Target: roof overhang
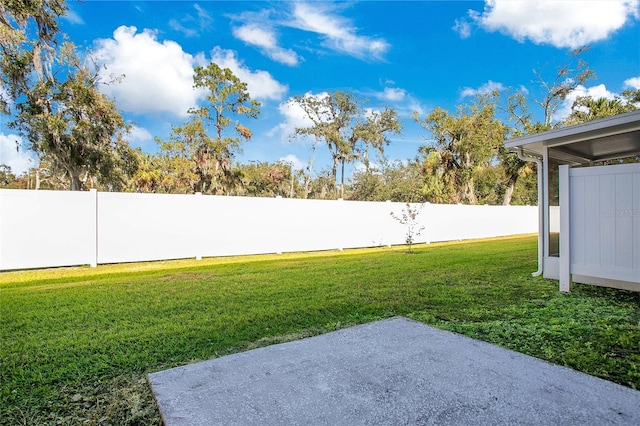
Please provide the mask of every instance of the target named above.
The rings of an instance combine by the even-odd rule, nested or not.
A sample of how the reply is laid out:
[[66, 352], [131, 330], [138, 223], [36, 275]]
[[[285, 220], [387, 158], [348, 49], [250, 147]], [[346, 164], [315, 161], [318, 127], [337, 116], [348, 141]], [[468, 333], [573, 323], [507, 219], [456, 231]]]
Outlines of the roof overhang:
[[544, 151], [548, 149], [548, 156], [563, 163], [580, 164], [624, 158], [634, 156], [640, 156], [640, 109], [636, 111], [552, 130], [509, 140], [505, 142], [505, 147], [512, 150], [521, 148], [530, 155], [543, 156]]

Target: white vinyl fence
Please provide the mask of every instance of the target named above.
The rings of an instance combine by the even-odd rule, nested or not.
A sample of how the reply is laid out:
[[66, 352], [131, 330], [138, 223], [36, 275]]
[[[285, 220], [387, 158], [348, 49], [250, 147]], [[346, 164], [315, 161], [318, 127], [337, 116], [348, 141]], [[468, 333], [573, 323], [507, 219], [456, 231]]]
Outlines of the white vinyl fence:
[[[564, 212], [570, 223], [561, 222], [560, 231], [560, 242], [569, 241], [560, 251], [560, 269], [565, 271], [564, 281], [568, 283], [570, 273], [578, 283], [586, 277], [622, 281], [640, 284], [640, 163], [631, 163], [595, 167], [573, 168], [561, 166], [561, 178], [563, 183], [568, 180], [567, 191], [561, 192], [561, 221]], [[632, 286], [631, 289], [640, 290], [640, 286]]]
[[[229, 197], [223, 196], [119, 193], [10, 190], [0, 189], [0, 270], [8, 270], [88, 264], [94, 266], [98, 264], [218, 256], [324, 250], [405, 244], [406, 227], [394, 220], [390, 213], [401, 216], [405, 203], [309, 200], [276, 198]], [[481, 206], [424, 204], [416, 220], [425, 228], [413, 242], [419, 243], [537, 233], [537, 207], [521, 206]]]

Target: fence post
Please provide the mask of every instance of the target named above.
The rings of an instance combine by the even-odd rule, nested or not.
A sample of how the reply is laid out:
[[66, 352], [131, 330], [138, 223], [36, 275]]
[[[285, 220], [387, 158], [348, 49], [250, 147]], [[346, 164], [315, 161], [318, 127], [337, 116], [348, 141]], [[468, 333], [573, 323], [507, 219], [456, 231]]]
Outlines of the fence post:
[[92, 235], [93, 239], [92, 243], [93, 251], [92, 256], [90, 262], [90, 267], [95, 268], [97, 267], [98, 252], [99, 248], [98, 222], [99, 218], [98, 205], [98, 193], [95, 188], [91, 188], [90, 191], [91, 202], [93, 206], [93, 224]]
[[[387, 248], [391, 248], [392, 244], [391, 241], [392, 239], [390, 235], [389, 236], [389, 231], [387, 231], [387, 234], [385, 239], [387, 240]], [[390, 216], [393, 212], [391, 209], [392, 204], [391, 200], [386, 200], [386, 203], [389, 207], [389, 214]]]
[[[202, 249], [201, 244], [199, 240], [195, 240], [197, 241], [196, 250], [196, 254], [195, 259], [198, 261], [202, 260]], [[194, 194], [197, 198], [194, 199], [196, 206], [196, 212], [200, 212], [201, 211], [201, 207], [199, 201], [202, 199], [198, 197], [202, 196], [202, 192], [195, 192], [195, 194]], [[201, 221], [197, 221], [198, 224]]]
[[[281, 255], [283, 253], [282, 248], [282, 244], [280, 243], [278, 243], [278, 245], [276, 249], [276, 254]], [[280, 195], [277, 195], [275, 198], [278, 200], [282, 200], [284, 198]]]

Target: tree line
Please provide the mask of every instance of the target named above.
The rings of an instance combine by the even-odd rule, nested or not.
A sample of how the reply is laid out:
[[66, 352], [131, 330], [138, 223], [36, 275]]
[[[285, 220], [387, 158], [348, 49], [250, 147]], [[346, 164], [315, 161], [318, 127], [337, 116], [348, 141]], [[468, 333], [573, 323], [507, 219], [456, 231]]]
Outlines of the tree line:
[[[402, 134], [402, 125], [394, 108], [366, 109], [367, 100], [339, 90], [317, 96], [299, 95], [289, 101], [303, 110], [310, 124], [296, 129], [292, 137], [312, 138], [312, 149], [327, 149], [332, 161], [326, 168], [318, 168], [312, 155], [302, 171], [285, 162], [251, 162], [244, 165], [235, 160], [243, 145], [253, 137], [250, 122], [260, 116], [260, 104], [248, 93], [247, 86], [230, 71], [215, 64], [194, 68], [193, 87], [207, 93], [202, 105], [188, 110], [188, 120], [174, 127], [166, 140], [156, 138], [158, 153], [150, 154], [131, 147], [126, 138], [132, 126], [124, 121], [113, 100], [101, 93], [99, 85], [118, 81], [100, 81], [98, 63], [60, 35], [56, 21], [68, 11], [63, 0], [28, 0], [1, 4], [0, 37], [1, 113], [10, 117], [9, 126], [21, 134], [38, 160], [38, 166], [17, 177], [7, 165], [0, 165], [0, 188], [57, 189], [180, 193], [305, 198], [342, 198], [356, 200], [481, 204], [536, 204], [535, 164], [525, 162], [503, 148], [506, 139], [634, 110], [640, 104], [640, 91], [626, 91], [614, 99], [577, 98], [569, 116], [560, 122], [553, 122], [554, 114], [572, 91], [596, 75], [580, 57], [587, 47], [572, 52], [566, 65], [558, 69], [552, 82], [534, 74], [545, 95], [542, 99], [527, 99], [527, 91], [507, 89], [476, 95], [473, 101], [452, 111], [437, 107], [423, 117], [414, 112], [413, 119], [424, 129], [423, 142], [414, 158], [392, 162], [383, 155], [392, 135]], [[359, 164], [352, 176], [345, 181], [345, 164]], [[539, 106], [542, 119], [537, 122], [528, 105]]]

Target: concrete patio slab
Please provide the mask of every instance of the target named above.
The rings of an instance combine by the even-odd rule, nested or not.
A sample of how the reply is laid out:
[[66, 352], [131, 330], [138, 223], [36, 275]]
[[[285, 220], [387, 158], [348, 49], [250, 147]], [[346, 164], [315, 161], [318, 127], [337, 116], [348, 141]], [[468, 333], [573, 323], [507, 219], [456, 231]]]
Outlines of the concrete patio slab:
[[640, 425], [640, 392], [563, 367], [450, 332], [439, 330], [405, 318], [397, 317], [296, 341], [262, 348], [151, 374], [149, 378], [166, 425], [480, 425]]

